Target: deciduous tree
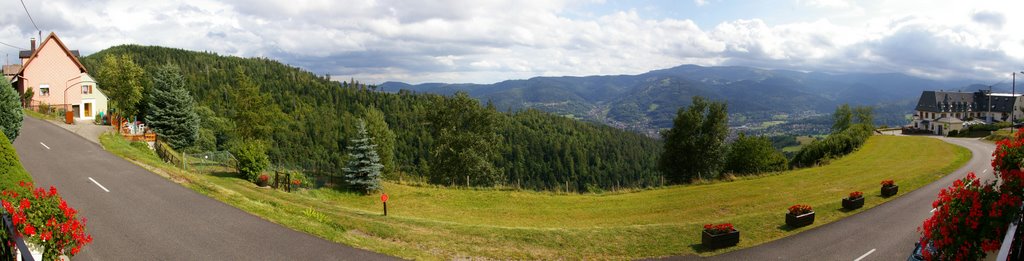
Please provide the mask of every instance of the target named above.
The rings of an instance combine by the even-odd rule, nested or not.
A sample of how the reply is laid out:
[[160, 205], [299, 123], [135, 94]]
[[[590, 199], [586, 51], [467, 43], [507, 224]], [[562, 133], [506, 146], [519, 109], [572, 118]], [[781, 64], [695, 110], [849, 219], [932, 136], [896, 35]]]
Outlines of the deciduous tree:
[[386, 121], [383, 112], [376, 108], [372, 107], [365, 107], [363, 111], [363, 117], [365, 120], [369, 135], [373, 142], [376, 146], [376, 150], [380, 156], [380, 162], [383, 166], [383, 172], [385, 176], [397, 170], [394, 156], [395, 146], [395, 135]]
[[849, 128], [852, 122], [852, 115], [853, 113], [851, 107], [847, 104], [843, 104], [838, 107], [833, 114], [833, 125], [831, 129], [832, 133], [838, 133]]
[[468, 183], [469, 186], [492, 186], [501, 181], [502, 170], [493, 164], [499, 158], [498, 149], [503, 138], [496, 133], [499, 122], [497, 111], [482, 108], [477, 100], [470, 98], [466, 92], [458, 92], [453, 98], [441, 100], [429, 116], [429, 121], [435, 134], [436, 142], [431, 152], [432, 157], [430, 178], [433, 183], [451, 185]]
[[724, 172], [738, 174], [754, 174], [768, 172], [780, 171], [788, 169], [787, 160], [783, 154], [774, 148], [771, 141], [767, 137], [749, 136], [741, 133], [737, 139], [730, 145], [725, 161], [725, 165]]
[[728, 132], [727, 121], [727, 105], [723, 102], [710, 102], [699, 96], [693, 96], [691, 105], [687, 108], [680, 108], [673, 123], [673, 127], [660, 133], [664, 140], [664, 151], [658, 165], [668, 181], [675, 184], [688, 182], [696, 178], [711, 178], [716, 176], [721, 167], [725, 150], [724, 145]]
[[143, 99], [142, 94], [144, 70], [133, 62], [131, 56], [125, 54], [123, 55], [108, 55], [102, 58], [102, 68], [96, 77], [99, 82], [99, 86], [109, 98], [109, 102], [112, 108], [116, 109], [119, 114], [126, 117], [135, 116], [138, 112], [138, 103]]

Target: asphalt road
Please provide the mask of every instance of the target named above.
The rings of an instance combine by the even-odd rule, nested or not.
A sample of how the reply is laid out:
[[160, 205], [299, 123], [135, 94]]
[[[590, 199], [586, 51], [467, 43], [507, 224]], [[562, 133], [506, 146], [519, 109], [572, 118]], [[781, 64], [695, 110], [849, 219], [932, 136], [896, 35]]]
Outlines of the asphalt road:
[[[940, 190], [951, 185], [954, 180], [962, 178], [972, 171], [983, 181], [995, 179], [991, 169], [991, 155], [995, 148], [994, 144], [974, 139], [952, 138], [940, 138], [947, 142], [968, 148], [973, 153], [973, 157], [965, 166], [935, 182], [909, 193], [901, 190], [898, 198], [873, 208], [835, 222], [777, 240], [753, 247], [705, 258], [692, 255], [666, 258], [670, 260], [856, 260], [906, 260], [920, 236], [917, 229], [925, 219], [931, 216], [932, 204]], [[876, 191], [869, 193], [880, 193]]]
[[94, 143], [48, 122], [26, 117], [20, 134], [14, 144], [24, 166], [30, 173], [38, 187], [55, 186], [69, 203], [88, 219], [87, 230], [94, 238], [94, 243], [87, 245], [75, 260], [389, 260], [394, 258], [328, 241], [272, 223], [223, 203], [192, 191], [109, 153]]

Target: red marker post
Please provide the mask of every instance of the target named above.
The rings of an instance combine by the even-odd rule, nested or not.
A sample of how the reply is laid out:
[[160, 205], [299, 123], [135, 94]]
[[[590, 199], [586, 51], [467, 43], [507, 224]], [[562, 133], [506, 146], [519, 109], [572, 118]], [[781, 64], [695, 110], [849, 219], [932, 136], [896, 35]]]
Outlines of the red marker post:
[[384, 216], [387, 216], [387, 206], [386, 204], [389, 198], [389, 197], [386, 193], [382, 193], [381, 198], [382, 203], [383, 201], [383, 206]]

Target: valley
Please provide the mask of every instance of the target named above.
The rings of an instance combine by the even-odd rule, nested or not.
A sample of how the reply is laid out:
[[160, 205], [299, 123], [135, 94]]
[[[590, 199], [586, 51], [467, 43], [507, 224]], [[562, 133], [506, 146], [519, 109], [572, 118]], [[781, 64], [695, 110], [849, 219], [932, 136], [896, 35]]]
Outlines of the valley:
[[657, 131], [670, 127], [677, 108], [688, 106], [691, 96], [700, 96], [729, 102], [729, 126], [734, 134], [740, 132], [759, 135], [818, 135], [827, 133], [831, 120], [828, 115], [840, 104], [869, 105], [875, 108], [876, 125], [899, 126], [906, 125], [920, 91], [947, 88], [977, 89], [972, 80], [934, 80], [892, 73], [881, 74], [861, 73], [836, 74], [762, 69], [738, 66], [705, 67], [694, 65], [684, 65], [676, 67], [651, 71], [643, 74], [572, 77], [537, 77], [524, 80], [509, 80], [491, 84], [458, 84], [430, 83], [414, 85], [397, 82], [384, 82], [381, 88], [392, 93], [401, 90], [449, 95], [462, 90], [483, 102], [489, 101], [502, 110], [536, 109], [567, 117], [600, 123], [658, 138]]

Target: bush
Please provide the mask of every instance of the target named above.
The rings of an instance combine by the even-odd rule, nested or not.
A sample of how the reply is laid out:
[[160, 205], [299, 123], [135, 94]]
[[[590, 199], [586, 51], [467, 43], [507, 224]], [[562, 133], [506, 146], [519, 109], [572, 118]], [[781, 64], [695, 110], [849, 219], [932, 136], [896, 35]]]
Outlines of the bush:
[[873, 128], [865, 124], [857, 124], [840, 132], [832, 134], [824, 139], [816, 141], [802, 148], [793, 158], [791, 162], [791, 166], [796, 167], [807, 167], [822, 163], [824, 159], [835, 158], [851, 153], [861, 146], [873, 134]]
[[6, 189], [19, 188], [18, 184], [21, 182], [32, 182], [32, 179], [24, 169], [21, 164], [18, 156], [10, 141], [6, 137], [5, 135], [0, 135], [0, 189]]
[[269, 164], [269, 160], [267, 155], [265, 146], [261, 142], [255, 141], [247, 141], [234, 147], [232, 153], [236, 158], [236, 168], [242, 177], [252, 182], [256, 182], [259, 175]]
[[729, 147], [729, 151], [726, 153], [725, 166], [724, 172], [743, 175], [744, 174], [755, 174], [767, 172], [783, 171], [788, 168], [787, 160], [785, 156], [774, 148], [771, 141], [767, 138], [762, 137], [748, 136], [742, 133], [738, 137]]
[[24, 116], [21, 107], [20, 97], [6, 78], [0, 77], [0, 105], [0, 129], [10, 142], [11, 141], [15, 140], [19, 134]]

